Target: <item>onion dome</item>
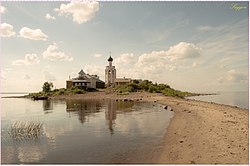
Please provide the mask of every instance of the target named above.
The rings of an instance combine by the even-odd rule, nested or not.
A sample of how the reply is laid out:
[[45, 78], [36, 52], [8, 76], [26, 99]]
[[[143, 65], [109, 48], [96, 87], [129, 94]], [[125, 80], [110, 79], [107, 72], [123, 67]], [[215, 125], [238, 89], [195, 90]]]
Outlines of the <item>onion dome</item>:
[[108, 61], [113, 61], [113, 58], [110, 56], [108, 59]]

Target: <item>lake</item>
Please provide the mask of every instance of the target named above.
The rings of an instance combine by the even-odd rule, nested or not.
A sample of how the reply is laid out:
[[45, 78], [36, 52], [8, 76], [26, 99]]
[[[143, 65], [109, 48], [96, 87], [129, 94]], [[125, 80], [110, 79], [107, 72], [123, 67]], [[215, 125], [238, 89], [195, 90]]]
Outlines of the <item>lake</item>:
[[198, 96], [188, 97], [188, 99], [192, 99], [204, 101], [213, 102], [221, 104], [224, 104], [233, 106], [237, 106], [241, 108], [249, 108], [249, 92], [219, 92], [218, 95], [210, 95]]
[[[125, 163], [148, 163], [152, 162], [152, 158], [158, 154], [167, 128], [174, 113], [169, 110], [165, 110], [163, 105], [154, 103], [134, 102], [129, 102], [110, 100], [54, 100], [34, 101], [30, 99], [20, 98], [1, 98], [1, 163], [6, 164], [58, 164], [62, 163], [67, 164], [80, 164]], [[16, 122], [29, 122], [42, 123], [42, 132], [36, 137], [29, 136], [24, 138], [16, 139], [10, 133], [10, 127]]]

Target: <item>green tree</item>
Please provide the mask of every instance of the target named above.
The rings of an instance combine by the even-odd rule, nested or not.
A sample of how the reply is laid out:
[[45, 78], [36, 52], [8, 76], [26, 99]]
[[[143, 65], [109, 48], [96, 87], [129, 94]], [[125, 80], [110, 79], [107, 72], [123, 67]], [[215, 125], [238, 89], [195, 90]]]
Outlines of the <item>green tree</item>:
[[42, 89], [44, 93], [48, 93], [52, 91], [51, 90], [53, 87], [53, 83], [51, 82], [44, 82]]

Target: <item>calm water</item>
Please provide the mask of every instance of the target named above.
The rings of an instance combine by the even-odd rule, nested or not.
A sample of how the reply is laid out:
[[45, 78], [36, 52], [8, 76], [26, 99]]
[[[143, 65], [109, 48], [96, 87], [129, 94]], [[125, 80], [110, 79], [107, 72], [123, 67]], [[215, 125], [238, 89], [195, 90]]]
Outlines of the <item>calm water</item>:
[[201, 96], [187, 97], [190, 99], [194, 99], [204, 101], [213, 102], [223, 104], [234, 106], [237, 106], [243, 108], [249, 108], [249, 93], [247, 92], [219, 92], [219, 94], [217, 95], [211, 95]]
[[[119, 102], [111, 100], [57, 100], [33, 101], [29, 99], [17, 98], [1, 98], [1, 115], [2, 121], [1, 132], [2, 132], [1, 139], [1, 156], [2, 163], [98, 163], [145, 163], [150, 162], [151, 157], [157, 154], [157, 149], [161, 148], [161, 142], [171, 118], [173, 116], [173, 112], [164, 109], [164, 106], [153, 103]], [[10, 125], [17, 121], [34, 121], [43, 123], [43, 134], [37, 139], [14, 140], [8, 133]]]

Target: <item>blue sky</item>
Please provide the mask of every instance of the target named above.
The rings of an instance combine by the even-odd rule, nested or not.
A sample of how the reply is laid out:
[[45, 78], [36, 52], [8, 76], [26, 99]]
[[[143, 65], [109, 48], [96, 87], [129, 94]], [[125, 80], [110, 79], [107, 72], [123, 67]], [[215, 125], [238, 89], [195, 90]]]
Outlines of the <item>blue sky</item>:
[[58, 88], [65, 87], [65, 82], [69, 77], [75, 77], [81, 69], [90, 74], [98, 74], [104, 81], [104, 71], [110, 52], [114, 60], [113, 62], [117, 69], [117, 77], [123, 77], [147, 79], [160, 83], [165, 83], [176, 89], [197, 92], [232, 91], [248, 91], [249, 51], [249, 27], [248, 2], [96, 2], [86, 3], [74, 1], [75, 2], [1, 2], [1, 92], [25, 91], [29, 92], [41, 90], [43, 82], [50, 81]]

